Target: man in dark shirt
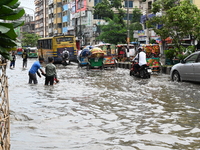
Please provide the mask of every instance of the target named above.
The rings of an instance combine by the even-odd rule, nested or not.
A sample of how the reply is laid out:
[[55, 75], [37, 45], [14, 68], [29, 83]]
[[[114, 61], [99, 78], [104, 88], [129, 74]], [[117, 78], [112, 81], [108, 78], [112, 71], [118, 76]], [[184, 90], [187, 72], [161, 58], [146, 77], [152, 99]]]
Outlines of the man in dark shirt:
[[12, 65], [14, 69], [15, 68], [15, 64], [16, 58], [15, 52], [13, 50], [11, 57], [10, 69], [11, 67], [12, 69]]
[[21, 67], [26, 68], [27, 66], [27, 60], [28, 56], [26, 51], [24, 51], [22, 55], [23, 61], [23, 66]]

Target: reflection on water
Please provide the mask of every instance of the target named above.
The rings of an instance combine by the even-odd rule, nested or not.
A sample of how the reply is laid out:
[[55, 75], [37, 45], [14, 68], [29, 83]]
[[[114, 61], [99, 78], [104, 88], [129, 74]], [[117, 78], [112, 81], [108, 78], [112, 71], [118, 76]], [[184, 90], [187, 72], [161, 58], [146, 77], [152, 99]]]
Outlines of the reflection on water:
[[[200, 149], [200, 124], [199, 113], [200, 106], [199, 97], [200, 93], [199, 88], [199, 84], [189, 83], [174, 83], [170, 81], [168, 75], [153, 75], [151, 79], [143, 80], [129, 76], [129, 71], [124, 69], [97, 71], [98, 70], [88, 71], [83, 68], [77, 68], [76, 64], [65, 67], [57, 64], [57, 70], [60, 83], [53, 86], [44, 86], [44, 77], [38, 79], [39, 85], [28, 85], [28, 69], [22, 71], [22, 60], [18, 57], [16, 68], [13, 70], [8, 69], [7, 74], [9, 78], [9, 90], [11, 117], [11, 150], [42, 150], [46, 149], [69, 150], [141, 150], [153, 150], [189, 149], [193, 150]], [[28, 63], [29, 68], [36, 59], [30, 59]]]

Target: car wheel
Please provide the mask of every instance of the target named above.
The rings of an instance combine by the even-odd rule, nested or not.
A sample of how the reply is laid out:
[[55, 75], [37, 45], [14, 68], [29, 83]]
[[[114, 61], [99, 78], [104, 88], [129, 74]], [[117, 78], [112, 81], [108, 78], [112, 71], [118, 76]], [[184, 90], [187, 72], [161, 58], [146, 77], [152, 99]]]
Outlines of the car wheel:
[[180, 76], [178, 72], [179, 71], [174, 71], [172, 77], [172, 81], [179, 82], [180, 80]]

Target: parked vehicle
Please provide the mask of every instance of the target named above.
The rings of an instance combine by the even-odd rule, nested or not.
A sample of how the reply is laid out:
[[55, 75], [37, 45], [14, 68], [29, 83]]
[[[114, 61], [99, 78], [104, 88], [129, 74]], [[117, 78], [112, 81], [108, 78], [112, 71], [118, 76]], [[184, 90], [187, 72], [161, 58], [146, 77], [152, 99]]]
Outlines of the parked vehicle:
[[134, 64], [138, 62], [133, 61], [131, 67], [130, 72], [130, 76], [134, 76], [139, 77], [145, 79], [152, 77], [151, 76], [151, 72], [152, 72], [151, 68], [147, 65], [144, 65], [139, 68], [139, 73], [136, 72], [134, 68]]
[[23, 50], [27, 52], [28, 58], [37, 58], [38, 56], [38, 51], [37, 47], [27, 47]]
[[21, 48], [17, 48], [17, 55], [22, 55], [23, 51], [23, 49]]
[[193, 53], [187, 57], [179, 63], [173, 66], [170, 72], [170, 77], [172, 81], [177, 81], [175, 82], [184, 81], [195, 81], [200, 82], [200, 51]]
[[102, 49], [98, 48], [94, 48], [90, 51], [91, 53], [90, 57], [89, 55], [88, 58], [87, 70], [94, 69], [102, 69], [100, 70], [104, 69], [104, 63], [103, 65], [104, 55], [104, 51], [103, 53]]
[[116, 57], [117, 59], [116, 49], [116, 45], [107, 43], [103, 43], [96, 45], [96, 46], [102, 49], [104, 53], [104, 63], [103, 61], [104, 65], [104, 68], [110, 68], [108, 67], [112, 68], [115, 68], [116, 70], [117, 66], [117, 62]]

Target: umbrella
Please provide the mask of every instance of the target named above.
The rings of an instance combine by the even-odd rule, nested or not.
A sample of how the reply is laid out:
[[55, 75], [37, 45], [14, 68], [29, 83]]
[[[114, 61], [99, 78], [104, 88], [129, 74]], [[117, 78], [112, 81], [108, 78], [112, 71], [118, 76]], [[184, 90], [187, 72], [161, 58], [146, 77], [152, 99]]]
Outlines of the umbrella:
[[104, 51], [100, 48], [96, 47], [91, 50], [89, 51], [92, 53], [91, 57], [104, 57]]
[[94, 48], [91, 50], [89, 51], [93, 54], [100, 53], [104, 53], [102, 49], [100, 48], [94, 47], [96, 48]]

